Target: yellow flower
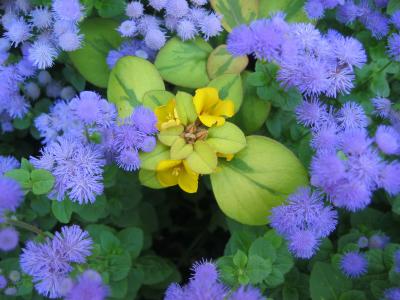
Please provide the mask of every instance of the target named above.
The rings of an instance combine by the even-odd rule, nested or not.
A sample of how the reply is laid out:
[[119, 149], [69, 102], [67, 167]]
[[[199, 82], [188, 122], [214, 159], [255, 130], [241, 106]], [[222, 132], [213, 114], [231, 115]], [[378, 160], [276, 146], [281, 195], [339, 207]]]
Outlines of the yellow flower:
[[177, 114], [176, 107], [176, 103], [175, 99], [172, 99], [165, 105], [160, 106], [155, 109], [155, 114], [157, 117], [158, 121], [157, 126], [160, 131], [168, 128], [176, 126], [180, 124], [180, 121]]
[[158, 163], [156, 170], [157, 172], [156, 176], [158, 180], [163, 187], [168, 187], [172, 186], [177, 185], [183, 190], [188, 193], [193, 193], [197, 192], [198, 186], [198, 179], [199, 175], [191, 170], [187, 165], [186, 161], [178, 160], [164, 160]]
[[205, 88], [197, 89], [195, 95], [193, 99], [194, 105], [198, 116], [200, 120], [205, 126], [210, 127], [214, 125], [219, 126], [224, 125], [226, 117], [232, 117], [234, 114], [234, 103], [229, 100], [223, 100], [219, 99], [218, 90], [214, 88], [210, 87]]

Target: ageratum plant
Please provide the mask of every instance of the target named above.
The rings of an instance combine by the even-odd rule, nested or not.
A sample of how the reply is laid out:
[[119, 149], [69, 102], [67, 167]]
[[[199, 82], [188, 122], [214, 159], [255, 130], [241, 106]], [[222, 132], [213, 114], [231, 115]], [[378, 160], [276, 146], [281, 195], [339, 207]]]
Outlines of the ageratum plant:
[[41, 299], [94, 300], [116, 299], [173, 300], [292, 300], [400, 299], [400, 237], [398, 232], [400, 208], [400, 90], [398, 81], [400, 72], [400, 5], [398, 0], [146, 0], [5, 0], [0, 3], [0, 189], [0, 299]]

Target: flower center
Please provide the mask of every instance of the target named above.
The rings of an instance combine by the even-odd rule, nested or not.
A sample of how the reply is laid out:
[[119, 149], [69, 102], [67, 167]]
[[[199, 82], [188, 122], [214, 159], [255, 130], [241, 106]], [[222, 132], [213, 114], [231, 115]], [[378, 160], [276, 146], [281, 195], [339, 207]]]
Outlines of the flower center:
[[177, 177], [178, 176], [179, 176], [181, 169], [180, 167], [175, 167], [174, 169], [173, 167], [172, 174], [172, 175]]
[[182, 138], [184, 138], [187, 144], [194, 144], [196, 141], [200, 140], [204, 140], [206, 139], [208, 135], [208, 131], [207, 127], [201, 124], [201, 122], [197, 121], [194, 123], [190, 124], [186, 126], [184, 131], [181, 135]]

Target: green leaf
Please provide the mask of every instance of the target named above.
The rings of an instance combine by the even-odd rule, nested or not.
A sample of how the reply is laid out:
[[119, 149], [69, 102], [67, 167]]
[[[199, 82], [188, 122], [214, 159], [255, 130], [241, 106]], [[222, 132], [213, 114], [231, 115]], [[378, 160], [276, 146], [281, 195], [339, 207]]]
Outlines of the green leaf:
[[240, 75], [232, 74], [227, 74], [214, 78], [208, 85], [209, 87], [213, 87], [219, 90], [219, 97], [223, 100], [231, 100], [234, 104], [234, 108], [235, 112], [239, 111], [243, 100], [243, 92], [242, 81]]
[[299, 295], [297, 289], [292, 287], [284, 286], [284, 287], [282, 291], [283, 300], [297, 300], [299, 299]]
[[142, 271], [144, 274], [143, 280], [143, 284], [148, 285], [153, 285], [161, 282], [165, 280], [173, 273], [174, 269], [169, 262], [163, 258], [156, 256], [150, 255], [140, 257], [137, 261], [137, 265], [138, 269]]
[[390, 89], [389, 84], [386, 77], [386, 73], [384, 72], [380, 72], [374, 76], [371, 82], [370, 88], [372, 92], [373, 93], [380, 96], [381, 97], [388, 97], [390, 94]]
[[192, 95], [189, 94], [184, 92], [178, 92], [176, 95], [176, 108], [179, 119], [183, 125], [187, 125], [193, 123], [197, 120], [197, 115], [195, 107], [193, 103], [193, 99]]
[[139, 57], [127, 56], [118, 60], [110, 75], [108, 83], [107, 94], [109, 100], [117, 105], [118, 111], [120, 117], [126, 117], [130, 115], [133, 108], [141, 104], [146, 93], [155, 90], [159, 91], [165, 89], [164, 83], [156, 68], [148, 61]]
[[131, 259], [130, 255], [128, 251], [125, 251], [121, 254], [112, 255], [109, 259], [109, 266], [108, 270], [110, 273], [111, 279], [114, 281], [118, 281], [123, 279], [127, 277], [132, 265]]
[[134, 259], [138, 257], [143, 247], [143, 232], [140, 228], [134, 227], [131, 227], [124, 229], [118, 233], [118, 237], [121, 242], [122, 246], [125, 250], [129, 251], [130, 254], [132, 259]]
[[66, 65], [62, 72], [63, 75], [66, 80], [70, 83], [71, 83], [74, 88], [78, 91], [83, 91], [85, 88], [85, 84], [86, 84], [85, 80], [82, 75], [81, 75], [72, 67], [68, 65]]
[[387, 6], [387, 13], [391, 15], [396, 11], [400, 9], [400, 2], [397, 0], [389, 0], [389, 2]]
[[206, 68], [208, 55], [212, 52], [212, 47], [202, 39], [197, 39], [184, 42], [177, 38], [171, 38], [159, 52], [155, 61], [155, 65], [164, 80], [178, 86], [190, 88], [197, 88], [207, 86], [209, 80]]
[[271, 273], [272, 269], [272, 265], [270, 260], [266, 259], [263, 258], [256, 255], [253, 255], [248, 258], [248, 261], [246, 269], [246, 274], [248, 275], [251, 284], [256, 284], [260, 283]]
[[242, 269], [246, 267], [248, 260], [248, 258], [244, 252], [240, 250], [238, 250], [234, 256], [233, 258], [233, 262], [237, 267]]
[[252, 21], [256, 19], [259, 11], [259, 0], [211, 0], [210, 2], [214, 10], [223, 16], [222, 23], [223, 27], [229, 32], [235, 27], [242, 24], [248, 24]]
[[167, 146], [172, 146], [174, 143], [180, 136], [183, 132], [184, 131], [184, 127], [181, 125], [177, 125], [179, 126], [170, 127], [163, 130], [159, 133], [158, 138], [160, 142]]
[[267, 240], [263, 237], [256, 239], [252, 244], [249, 250], [249, 256], [251, 256], [256, 255], [265, 259], [269, 259], [272, 262], [274, 262], [277, 254], [275, 249], [273, 245]]
[[120, 248], [120, 244], [121, 244], [119, 240], [113, 233], [106, 231], [102, 233], [100, 237], [100, 245], [102, 249], [105, 253], [111, 253], [118, 250]]
[[368, 272], [371, 273], [380, 273], [385, 271], [385, 268], [383, 258], [383, 251], [380, 249], [369, 249], [366, 253], [366, 254], [368, 261]]
[[178, 137], [175, 141], [171, 147], [171, 151], [170, 154], [171, 155], [171, 159], [175, 160], [179, 160], [187, 158], [193, 151], [193, 145], [191, 144], [187, 144], [186, 142], [182, 137]]
[[104, 18], [112, 18], [124, 14], [124, 12], [126, 4], [124, 0], [115, 0], [111, 1], [105, 0], [96, 0], [95, 5], [96, 8], [100, 16]]
[[85, 79], [96, 86], [106, 88], [110, 71], [106, 62], [106, 58], [110, 50], [118, 48], [122, 40], [122, 39], [116, 29], [120, 24], [114, 20], [98, 18], [93, 18], [91, 19], [87, 19], [80, 24], [80, 31], [84, 36], [83, 47], [75, 51], [68, 53], [74, 66]]
[[158, 90], [160, 91], [150, 91], [145, 93], [143, 97], [143, 105], [148, 107], [154, 110], [156, 108], [163, 105], [167, 104], [169, 100], [175, 98], [175, 95], [170, 92], [162, 90]]
[[238, 152], [243, 149], [246, 145], [246, 139], [243, 133], [240, 128], [233, 124], [229, 122], [225, 122], [223, 126], [211, 127], [208, 132], [208, 137], [206, 142], [214, 148], [217, 152], [225, 154], [233, 154]]
[[107, 201], [106, 196], [103, 195], [96, 197], [96, 201], [94, 203], [82, 204], [74, 203], [73, 206], [73, 211], [77, 213], [82, 219], [88, 222], [96, 222], [100, 219], [106, 217], [109, 213], [107, 210]]
[[367, 300], [367, 298], [364, 292], [362, 291], [354, 290], [350, 290], [352, 291], [347, 291], [341, 294], [339, 300]]
[[70, 199], [67, 198], [62, 201], [53, 200], [52, 203], [52, 212], [55, 217], [59, 222], [63, 223], [67, 223], [70, 221], [73, 210], [73, 208], [72, 203]]
[[13, 123], [13, 126], [17, 129], [22, 130], [26, 129], [30, 127], [32, 122], [32, 115], [28, 113], [25, 117], [21, 118], [15, 118], [12, 123]]
[[215, 171], [218, 162], [216, 153], [214, 149], [207, 143], [203, 141], [197, 141], [194, 145], [194, 151], [186, 158], [187, 162], [190, 169], [197, 173], [202, 174], [210, 174]]
[[266, 285], [270, 288], [274, 288], [282, 284], [285, 280], [283, 273], [278, 269], [274, 268], [273, 268], [270, 274], [266, 277], [264, 281]]
[[259, 7], [259, 18], [264, 18], [269, 17], [272, 13], [280, 11], [284, 12], [286, 15], [285, 20], [292, 22], [309, 22], [309, 19], [307, 17], [303, 8], [306, 0], [282, 0], [276, 1], [264, 0], [260, 0]]
[[352, 282], [343, 276], [340, 272], [335, 269], [329, 264], [322, 262], [316, 262], [313, 267], [311, 274], [310, 281], [310, 286], [311, 298], [314, 300], [319, 300], [323, 299], [328, 300], [337, 300], [343, 292], [351, 290], [352, 286]]
[[30, 205], [33, 210], [40, 216], [44, 216], [48, 214], [50, 211], [51, 206], [49, 205], [51, 204], [48, 198], [44, 196], [40, 197], [36, 197], [31, 200]]
[[128, 280], [126, 277], [125, 279], [118, 281], [112, 281], [110, 284], [111, 291], [111, 295], [113, 298], [120, 299], [126, 299], [125, 297], [128, 291]]
[[220, 277], [222, 281], [232, 286], [236, 284], [236, 269], [237, 269], [234, 263], [233, 264], [233, 260], [232, 256], [223, 256], [218, 259], [217, 262], [218, 269], [220, 273]]
[[224, 162], [220, 161], [219, 171], [210, 175], [213, 191], [219, 206], [224, 213], [231, 218], [244, 224], [255, 225], [262, 225], [267, 223], [271, 208], [281, 204], [289, 194], [293, 193], [299, 186], [307, 185], [308, 181], [307, 176], [307, 172], [292, 152], [281, 144], [271, 139], [260, 136], [251, 136], [247, 138], [247, 145], [241, 152], [237, 153], [232, 161], [228, 162]]
[[30, 177], [30, 172], [24, 169], [15, 169], [9, 171], [4, 174], [5, 176], [13, 179], [17, 181], [18, 181], [22, 188], [26, 190], [30, 189], [32, 185]]
[[148, 152], [146, 153], [142, 152], [140, 153], [141, 165], [141, 169], [150, 170], [151, 170], [155, 171], [157, 166], [160, 161], [169, 159], [170, 155], [169, 151], [170, 152], [168, 147], [160, 143], [157, 143], [156, 147], [154, 148], [152, 152]]
[[247, 253], [253, 241], [255, 240], [256, 236], [252, 233], [246, 230], [242, 230], [238, 231], [235, 231], [231, 236], [227, 244], [226, 243], [224, 254], [227, 255], [232, 255], [236, 253], [239, 250], [244, 251], [242, 252]]
[[221, 75], [226, 74], [240, 74], [246, 67], [249, 61], [247, 56], [233, 57], [227, 50], [225, 45], [220, 45], [212, 51], [208, 58], [207, 65], [207, 71], [210, 78], [213, 79]]
[[32, 188], [32, 192], [36, 195], [41, 195], [49, 193], [52, 190], [55, 180], [54, 176], [48, 171], [43, 169], [34, 169], [31, 174]]

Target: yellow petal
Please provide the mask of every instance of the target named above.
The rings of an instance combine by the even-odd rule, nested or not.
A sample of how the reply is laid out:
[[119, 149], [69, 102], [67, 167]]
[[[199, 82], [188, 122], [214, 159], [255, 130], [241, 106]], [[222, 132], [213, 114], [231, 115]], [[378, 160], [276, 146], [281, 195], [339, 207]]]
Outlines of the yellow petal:
[[163, 127], [163, 123], [172, 123], [177, 126], [177, 122], [174, 120], [175, 112], [175, 108], [176, 104], [175, 99], [171, 99], [166, 105], [163, 105], [156, 108], [154, 112], [158, 120], [157, 126], [160, 131]]
[[208, 127], [212, 127], [214, 125], [220, 126], [224, 124], [225, 123], [225, 119], [222, 117], [211, 115], [205, 114], [203, 114], [199, 116], [200, 121], [206, 126]]
[[212, 114], [215, 115], [219, 116], [232, 117], [234, 114], [234, 103], [230, 100], [225, 100], [219, 102], [212, 111]]
[[172, 170], [168, 169], [170, 170], [157, 171], [156, 176], [160, 184], [164, 187], [168, 187], [173, 186], [178, 184], [178, 182], [179, 176], [176, 176], [172, 175]]
[[198, 188], [198, 179], [199, 175], [191, 170], [190, 169], [187, 165], [187, 164], [184, 160], [183, 165], [184, 167], [179, 177], [178, 182], [179, 185], [181, 189], [188, 193], [193, 193], [197, 192]]
[[159, 171], [171, 170], [176, 167], [178, 166], [183, 162], [180, 160], [162, 160], [164, 161], [160, 161], [157, 166], [156, 169], [157, 173]]
[[203, 112], [204, 112], [210, 109], [217, 104], [219, 100], [218, 91], [217, 89], [211, 87], [207, 87], [205, 88], [197, 89], [193, 98], [194, 105], [197, 113], [199, 115]]

